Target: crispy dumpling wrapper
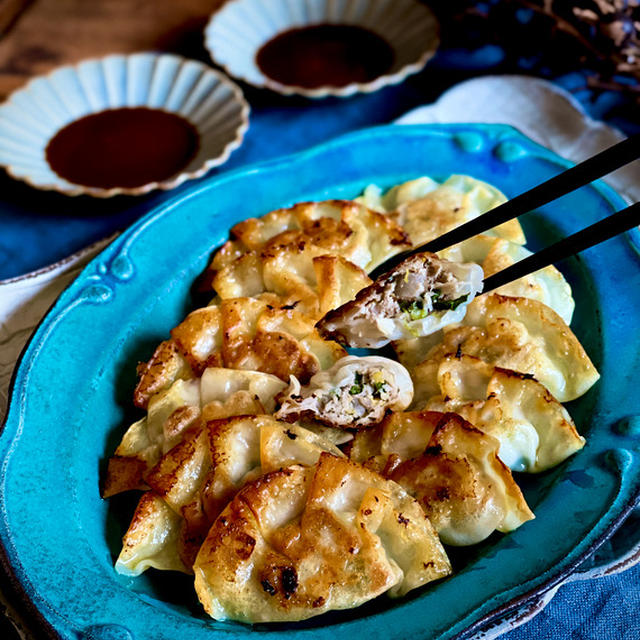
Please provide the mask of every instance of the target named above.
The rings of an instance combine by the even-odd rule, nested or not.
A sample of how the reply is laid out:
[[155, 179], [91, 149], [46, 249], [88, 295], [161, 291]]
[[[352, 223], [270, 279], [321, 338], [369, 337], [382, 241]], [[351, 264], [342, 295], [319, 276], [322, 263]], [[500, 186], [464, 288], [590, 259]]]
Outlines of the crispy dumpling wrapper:
[[291, 374], [306, 382], [317, 371], [329, 367], [346, 353], [339, 345], [323, 340], [314, 327], [315, 319], [297, 310], [295, 305], [283, 304], [276, 294], [263, 294], [256, 298], [245, 297], [223, 300], [216, 304], [192, 311], [182, 323], [172, 330], [172, 339], [161, 344], [150, 361], [139, 367], [140, 378], [134, 394], [134, 403], [145, 409], [152, 395], [166, 389], [178, 379], [192, 379], [201, 376], [205, 368], [212, 367], [258, 371], [274, 375], [286, 382]]
[[393, 413], [377, 428], [356, 434], [350, 449], [351, 459], [361, 462], [404, 487], [421, 505], [444, 543], [457, 546], [473, 545], [485, 539], [494, 531], [509, 532], [534, 517], [510, 471], [498, 458], [499, 440], [480, 431], [457, 414], [432, 412]]
[[[441, 184], [428, 177], [419, 178], [396, 186], [384, 193], [376, 186], [369, 186], [357, 201], [375, 210], [387, 213], [407, 232], [414, 246], [424, 244], [496, 207], [508, 200], [498, 189], [484, 182], [465, 175], [453, 175]], [[510, 220], [485, 233], [501, 237], [518, 244], [524, 244], [525, 238], [518, 220]]]
[[472, 263], [456, 263], [440, 259], [434, 254], [426, 252], [409, 257], [357, 294], [355, 299], [330, 312], [315, 325], [322, 336], [347, 346], [361, 348], [379, 348], [394, 340], [429, 335], [450, 324], [460, 322], [465, 314], [467, 306], [482, 289], [483, 273], [479, 265]]
[[389, 410], [400, 411], [408, 407], [413, 397], [413, 385], [408, 371], [398, 362], [380, 356], [347, 356], [337, 361], [332, 368], [315, 374], [306, 386], [301, 386], [298, 380], [292, 378], [289, 387], [278, 398], [282, 405], [275, 415], [279, 419], [290, 421], [302, 419], [312, 419], [331, 427], [342, 428], [364, 428], [379, 423]]
[[513, 471], [524, 472], [541, 472], [558, 464], [582, 448], [586, 440], [579, 435], [568, 412], [549, 392], [545, 387], [529, 375], [494, 367], [470, 355], [446, 356], [440, 363], [437, 374], [440, 395], [425, 399], [417, 398], [413, 406], [422, 410], [457, 413], [482, 431], [500, 440], [499, 458]]
[[355, 607], [385, 592], [398, 596], [450, 573], [450, 564], [436, 534], [417, 503], [398, 485], [361, 466], [328, 454], [323, 454], [315, 467], [294, 466], [273, 472], [246, 486], [216, 520], [200, 550], [194, 566], [196, 591], [207, 613], [218, 620], [231, 619], [246, 622], [297, 621], [333, 610]]
[[184, 563], [179, 552], [179, 544], [181, 529], [181, 516], [170, 508], [160, 497], [149, 491], [140, 498], [129, 527], [123, 539], [123, 545], [115, 565], [116, 571], [121, 574], [134, 576], [139, 575], [149, 568], [190, 573], [189, 569]]
[[[477, 235], [437, 253], [440, 257], [456, 262], [473, 262], [481, 266], [486, 278], [512, 265], [529, 256], [531, 252], [521, 245], [502, 238], [486, 235]], [[551, 265], [498, 288], [495, 292], [505, 296], [531, 298], [543, 303], [552, 308], [569, 325], [571, 321], [575, 305], [570, 286], [558, 269]]]
[[295, 243], [262, 253], [251, 251], [224, 267], [213, 276], [212, 285], [222, 300], [238, 297], [258, 297], [266, 292], [276, 293], [282, 306], [294, 305], [297, 310], [317, 320], [329, 310], [354, 297], [357, 291], [371, 283], [365, 271], [342, 256], [326, 254], [326, 250], [307, 243]]
[[476, 298], [469, 306], [460, 327], [444, 327], [441, 332], [422, 338], [398, 341], [394, 345], [399, 359], [411, 372], [417, 396], [428, 397], [438, 394], [437, 369], [442, 358], [457, 353], [473, 356], [495, 366], [531, 375], [546, 387], [558, 401], [565, 402], [578, 398], [589, 390], [599, 378], [599, 374], [573, 332], [553, 310], [536, 300], [503, 296], [499, 294], [488, 294]]
[[175, 446], [191, 428], [201, 428], [201, 421], [240, 415], [273, 413], [275, 406], [275, 396], [287, 386], [277, 377], [263, 372], [226, 369], [213, 367], [205, 370], [200, 379], [178, 380], [167, 389], [153, 396], [149, 402], [146, 417], [130, 426], [109, 462], [103, 490], [103, 497], [108, 497], [127, 490], [147, 488], [146, 475], [158, 462], [161, 456]]
[[150, 566], [160, 569], [173, 569], [189, 573], [201, 543], [215, 519], [242, 486], [263, 474], [293, 464], [314, 465], [323, 451], [339, 457], [343, 455], [337, 447], [321, 436], [294, 424], [282, 423], [266, 416], [239, 416], [209, 421], [204, 427], [190, 433], [177, 445], [165, 454], [146, 477], [151, 490], [143, 494], [130, 526], [123, 539], [123, 547], [116, 565], [118, 572], [136, 576]]
[[271, 212], [259, 218], [252, 218], [236, 224], [231, 231], [232, 240], [214, 255], [209, 269], [215, 273], [230, 265], [242, 255], [251, 251], [268, 256], [277, 255], [280, 250], [289, 250], [302, 245], [313, 247], [316, 255], [338, 255], [368, 272], [389, 257], [409, 247], [410, 243], [403, 229], [390, 218], [357, 202], [345, 200], [326, 200], [328, 201], [298, 203], [292, 207]]

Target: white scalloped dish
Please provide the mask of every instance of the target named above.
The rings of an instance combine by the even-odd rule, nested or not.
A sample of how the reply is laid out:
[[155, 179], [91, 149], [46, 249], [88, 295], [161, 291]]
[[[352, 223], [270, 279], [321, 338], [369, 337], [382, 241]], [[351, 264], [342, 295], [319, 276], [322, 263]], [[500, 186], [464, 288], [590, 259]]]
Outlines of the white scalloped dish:
[[[300, 95], [310, 98], [321, 98], [329, 96], [345, 97], [360, 93], [373, 92], [385, 86], [399, 83], [409, 75], [420, 71], [434, 54], [439, 44], [438, 23], [430, 8], [416, 0], [305, 0], [231, 0], [213, 14], [205, 30], [205, 44], [213, 60], [233, 76], [259, 88], [266, 88], [284, 95]], [[257, 61], [257, 55], [261, 48], [275, 37], [291, 30], [320, 25], [346, 25], [359, 27], [384, 40], [393, 51], [393, 61], [387, 70], [367, 81], [358, 81], [339, 86], [321, 86], [307, 87], [283, 83], [264, 73]]]
[[[140, 195], [155, 189], [169, 190], [188, 180], [202, 176], [210, 169], [225, 162], [233, 151], [240, 146], [248, 126], [249, 107], [238, 87], [222, 74], [199, 62], [168, 54], [138, 53], [129, 55], [113, 55], [98, 59], [85, 60], [76, 65], [59, 68], [47, 75], [33, 79], [23, 88], [13, 93], [0, 108], [0, 163], [10, 175], [39, 189], [54, 190], [71, 196], [82, 195], [109, 197], [122, 194]], [[47, 147], [56, 134], [68, 125], [87, 116], [109, 110], [140, 107], [166, 112], [180, 116], [196, 130], [199, 144], [193, 155], [177, 173], [168, 177], [135, 186], [116, 186], [105, 188], [74, 183], [55, 172], [47, 159]]]

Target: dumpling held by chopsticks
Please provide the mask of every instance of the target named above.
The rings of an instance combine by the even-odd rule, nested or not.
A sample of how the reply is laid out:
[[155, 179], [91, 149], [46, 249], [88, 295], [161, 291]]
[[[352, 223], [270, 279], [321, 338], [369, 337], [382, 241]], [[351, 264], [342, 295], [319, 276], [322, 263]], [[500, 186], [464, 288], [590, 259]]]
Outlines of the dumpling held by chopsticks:
[[357, 294], [356, 298], [329, 312], [315, 325], [323, 337], [334, 340], [346, 346], [361, 348], [380, 348], [392, 340], [429, 335], [447, 325], [458, 322], [464, 317], [468, 303], [482, 290], [483, 272], [479, 265], [470, 263], [457, 263], [439, 259], [435, 254], [424, 252], [409, 257]]

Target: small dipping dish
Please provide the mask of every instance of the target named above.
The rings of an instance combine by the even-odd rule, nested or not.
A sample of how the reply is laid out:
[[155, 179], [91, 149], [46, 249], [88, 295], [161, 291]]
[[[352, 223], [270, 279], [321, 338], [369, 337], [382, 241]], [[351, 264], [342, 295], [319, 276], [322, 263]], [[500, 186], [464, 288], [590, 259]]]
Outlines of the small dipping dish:
[[187, 180], [201, 176], [213, 167], [222, 164], [241, 143], [248, 126], [249, 108], [239, 88], [222, 74], [199, 62], [168, 54], [139, 53], [128, 55], [114, 55], [61, 68], [31, 81], [0, 106], [0, 163], [14, 177], [25, 181], [36, 188], [54, 190], [70, 195], [108, 197], [120, 194], [139, 195], [155, 189], [171, 189]]
[[233, 76], [255, 86], [267, 88], [285, 95], [300, 95], [311, 98], [331, 96], [345, 97], [361, 92], [371, 92], [391, 84], [399, 83], [409, 75], [420, 71], [434, 54], [439, 43], [437, 20], [429, 8], [416, 0], [309, 0], [302, 2], [283, 0], [230, 0], [213, 14], [205, 30], [205, 44], [213, 60]]

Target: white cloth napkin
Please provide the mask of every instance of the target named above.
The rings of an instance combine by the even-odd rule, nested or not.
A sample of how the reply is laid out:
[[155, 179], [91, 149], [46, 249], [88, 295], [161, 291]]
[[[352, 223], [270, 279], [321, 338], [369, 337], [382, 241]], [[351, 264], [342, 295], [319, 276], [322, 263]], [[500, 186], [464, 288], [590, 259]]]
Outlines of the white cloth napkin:
[[[581, 105], [570, 93], [544, 80], [521, 75], [482, 76], [456, 85], [443, 94], [435, 103], [414, 109], [397, 120], [398, 124], [441, 123], [499, 123], [513, 126], [532, 139], [567, 159], [577, 163], [620, 141], [626, 137], [623, 133], [604, 123], [588, 116]], [[630, 202], [640, 201], [640, 161], [636, 161], [611, 174], [605, 180]]]

